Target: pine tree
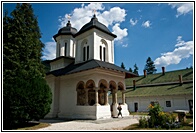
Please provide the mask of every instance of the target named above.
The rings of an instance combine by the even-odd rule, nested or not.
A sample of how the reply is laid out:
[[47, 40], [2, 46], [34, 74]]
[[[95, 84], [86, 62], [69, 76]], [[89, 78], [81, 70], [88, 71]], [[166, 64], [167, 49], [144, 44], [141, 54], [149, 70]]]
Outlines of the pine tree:
[[130, 66], [129, 71], [129, 72], [133, 72], [132, 68]]
[[122, 61], [121, 66], [121, 68], [125, 69], [124, 63]]
[[147, 72], [147, 74], [154, 74], [157, 70], [155, 67], [154, 63], [149, 56], [146, 61], [145, 69]]
[[37, 19], [33, 13], [33, 10], [30, 4], [17, 4], [15, 9], [9, 17], [6, 11], [3, 20], [3, 104], [3, 115], [4, 129], [9, 129], [14, 128], [17, 124], [21, 124], [27, 122], [31, 120], [38, 120], [44, 117], [50, 110], [50, 105], [52, 101], [51, 97], [52, 97], [51, 91], [44, 78], [45, 74], [44, 68], [41, 62], [42, 50], [44, 46], [40, 39], [41, 37], [40, 28], [39, 30]]
[[134, 69], [133, 73], [138, 74], [136, 75], [140, 75], [138, 73], [138, 68], [136, 64], [134, 65]]

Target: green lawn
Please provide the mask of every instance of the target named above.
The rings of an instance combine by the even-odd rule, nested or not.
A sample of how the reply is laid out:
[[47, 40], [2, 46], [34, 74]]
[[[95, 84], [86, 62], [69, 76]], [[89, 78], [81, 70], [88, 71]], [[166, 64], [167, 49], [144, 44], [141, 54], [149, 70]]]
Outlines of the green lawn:
[[46, 123], [32, 123], [30, 122], [24, 125], [21, 125], [20, 128], [15, 129], [17, 130], [35, 130], [46, 127], [50, 126], [50, 124]]

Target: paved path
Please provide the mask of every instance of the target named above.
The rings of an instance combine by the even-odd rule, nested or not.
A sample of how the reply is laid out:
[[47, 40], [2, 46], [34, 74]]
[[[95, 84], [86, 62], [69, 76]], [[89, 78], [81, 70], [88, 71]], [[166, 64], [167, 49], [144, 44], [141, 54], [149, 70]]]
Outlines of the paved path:
[[44, 128], [38, 130], [56, 130], [54, 131], [61, 130], [96, 130], [121, 130], [126, 127], [133, 124], [138, 123], [139, 116], [127, 116], [129, 117], [120, 118], [122, 117], [116, 118], [103, 119], [95, 120], [74, 120], [70, 121], [60, 120], [41, 120], [41, 122], [46, 122], [51, 124], [51, 126]]

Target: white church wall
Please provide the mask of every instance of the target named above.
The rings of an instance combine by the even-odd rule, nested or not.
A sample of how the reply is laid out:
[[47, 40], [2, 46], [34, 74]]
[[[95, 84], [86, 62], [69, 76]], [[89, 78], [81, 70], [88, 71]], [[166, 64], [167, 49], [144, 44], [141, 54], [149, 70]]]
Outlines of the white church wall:
[[96, 115], [97, 119], [110, 118], [111, 116], [111, 111], [110, 107], [111, 109], [110, 105], [105, 105], [103, 106], [97, 106], [97, 108]]
[[[110, 81], [114, 81], [117, 85], [119, 81], [120, 82], [124, 83], [123, 77], [125, 76], [124, 73], [120, 72], [115, 72], [113, 71], [97, 68], [92, 70], [84, 71], [79, 73], [67, 75], [59, 77], [59, 97], [55, 100], [59, 100], [59, 101], [58, 105], [54, 105], [54, 103], [58, 104], [53, 100], [53, 110], [57, 110], [58, 108], [58, 111], [56, 111], [53, 116], [57, 116], [60, 118], [80, 118], [84, 118], [95, 119], [111, 117], [110, 106], [97, 106], [97, 108], [96, 108], [92, 106], [78, 106], [77, 103], [77, 96], [76, 85], [82, 80], [85, 84], [88, 80], [92, 80], [95, 82], [95, 86], [98, 86], [99, 82], [101, 79], [105, 79], [108, 83], [108, 85]], [[55, 93], [56, 94], [54, 89], [55, 87], [54, 78], [49, 79], [48, 77], [48, 83], [49, 81], [51, 85], [50, 85], [53, 90], [53, 98], [54, 98]], [[53, 113], [51, 110], [50, 114]], [[58, 112], [57, 115], [55, 113]], [[56, 82], [58, 82], [57, 79]]]
[[75, 62], [76, 64], [79, 63], [83, 62], [83, 48], [84, 44], [83, 46], [82, 43], [84, 40], [87, 40], [87, 44], [89, 47], [89, 53], [90, 51], [89, 56], [89, 60], [92, 59], [93, 59], [93, 36], [92, 31], [87, 31], [89, 32], [86, 32], [80, 35], [75, 38], [76, 40], [76, 44], [77, 42], [76, 47], [76, 55]]
[[[74, 44], [76, 43], [75, 41], [75, 37], [74, 39], [71, 35], [63, 35], [56, 37], [56, 41], [57, 39], [56, 45], [60, 44], [60, 45], [56, 47], [56, 52], [57, 50], [56, 54], [57, 53], [56, 57], [62, 56], [75, 57], [75, 53], [74, 55], [75, 51]], [[65, 43], [67, 43], [67, 45], [66, 52], [65, 51]], [[60, 54], [59, 52], [60, 50]], [[66, 53], [66, 55], [64, 54]]]
[[76, 50], [76, 58], [75, 62], [76, 64], [82, 62], [83, 62], [83, 45], [81, 45], [84, 40], [86, 39], [89, 47], [89, 60], [91, 59], [100, 60], [100, 50], [101, 40], [103, 39], [105, 40], [107, 44], [106, 57], [106, 62], [108, 62], [114, 64], [114, 41], [113, 43], [114, 38], [107, 34], [96, 29], [92, 29], [76, 37], [76, 43], [77, 41]]
[[[192, 95], [173, 95], [169, 96], [159, 96], [143, 97], [126, 97], [126, 103], [128, 104], [128, 108], [130, 112], [135, 112], [135, 107], [134, 103], [138, 103], [138, 112], [147, 112], [148, 106], [149, 106], [151, 102], [155, 102], [158, 101], [159, 103], [163, 108], [163, 110], [167, 112], [177, 110], [189, 110], [188, 100], [193, 100]], [[167, 107], [166, 102], [166, 101], [170, 101], [171, 105], [171, 107]]]
[[63, 68], [67, 66], [73, 62], [73, 60], [65, 59], [66, 58], [61, 58], [61, 59], [54, 61], [50, 63], [51, 69], [50, 71], [52, 71]]
[[101, 40], [104, 39], [102, 40], [106, 41], [107, 45], [106, 58], [106, 62], [108, 62], [114, 64], [113, 49], [113, 42], [114, 38], [96, 29], [95, 28], [94, 34], [95, 32], [94, 36], [95, 36], [94, 44], [96, 44], [94, 48], [95, 53], [94, 54], [96, 59], [99, 60], [100, 60], [100, 50], [99, 52], [100, 48], [101, 43], [102, 44]]

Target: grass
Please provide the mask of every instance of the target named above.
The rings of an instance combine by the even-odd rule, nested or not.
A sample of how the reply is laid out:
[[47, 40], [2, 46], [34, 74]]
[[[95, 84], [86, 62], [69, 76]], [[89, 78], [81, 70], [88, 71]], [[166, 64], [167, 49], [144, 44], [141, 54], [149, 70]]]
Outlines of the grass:
[[20, 126], [20, 128], [15, 129], [17, 130], [35, 130], [46, 127], [50, 126], [50, 124], [46, 123], [30, 122], [28, 123], [24, 124], [26, 125]]
[[148, 112], [131, 112], [130, 115], [148, 115], [150, 113]]

